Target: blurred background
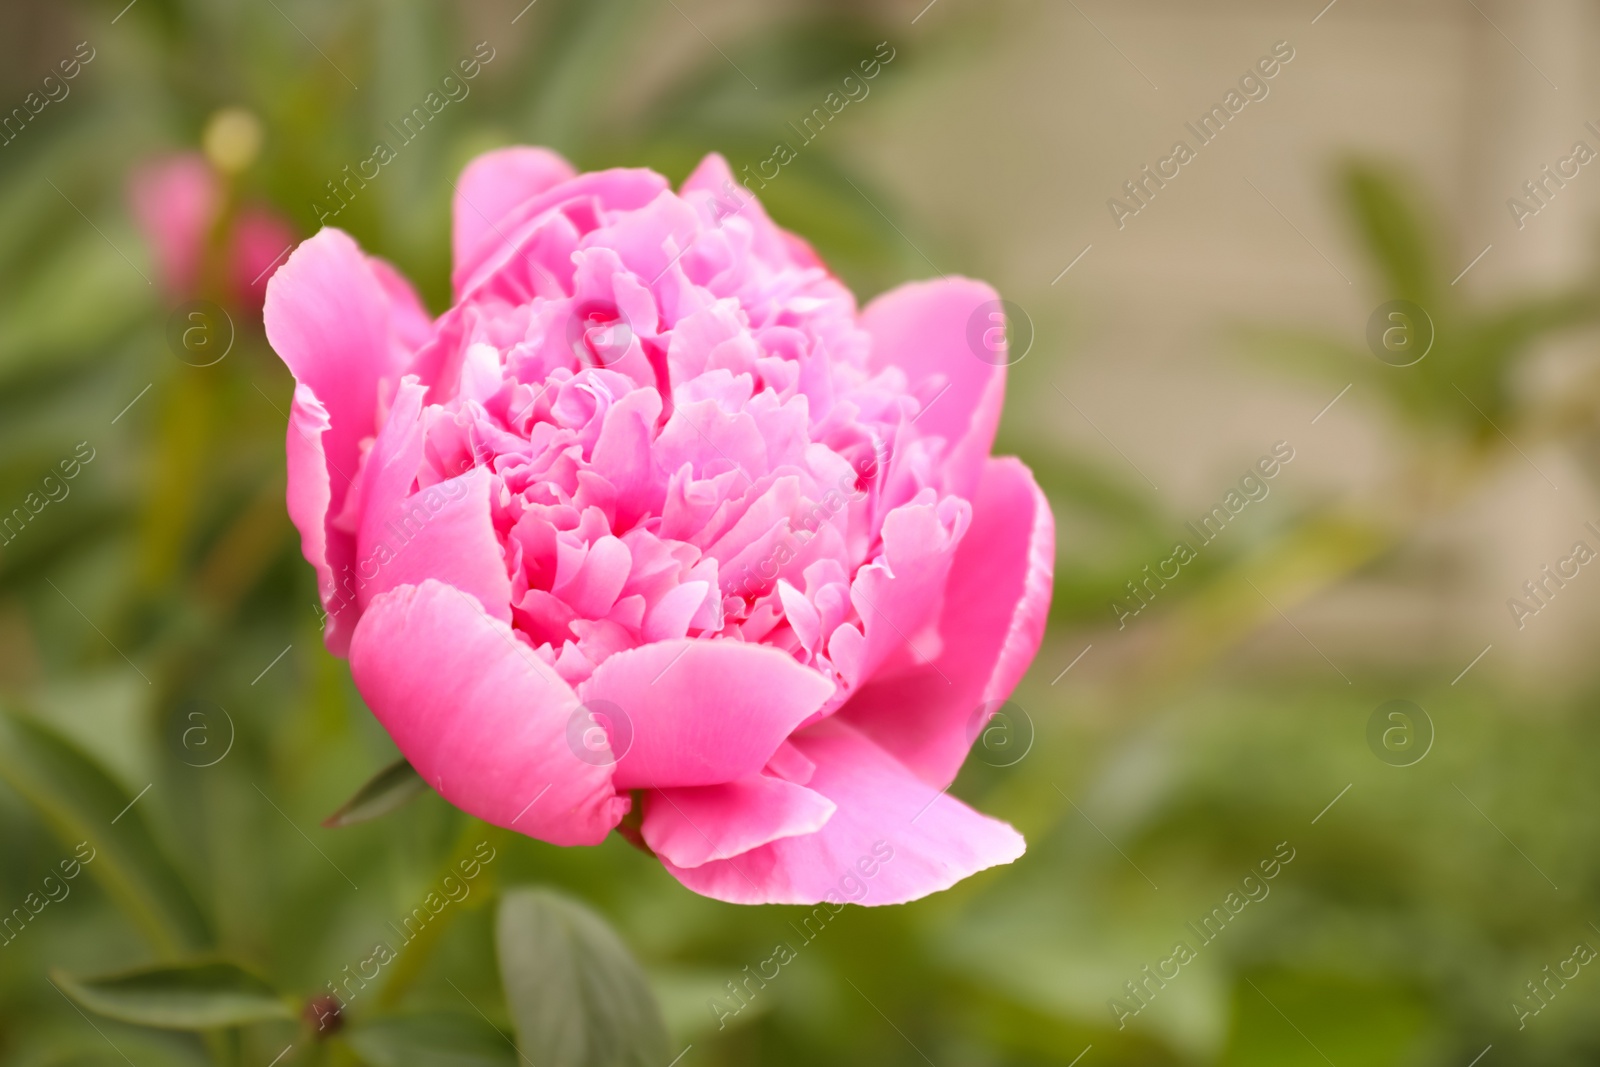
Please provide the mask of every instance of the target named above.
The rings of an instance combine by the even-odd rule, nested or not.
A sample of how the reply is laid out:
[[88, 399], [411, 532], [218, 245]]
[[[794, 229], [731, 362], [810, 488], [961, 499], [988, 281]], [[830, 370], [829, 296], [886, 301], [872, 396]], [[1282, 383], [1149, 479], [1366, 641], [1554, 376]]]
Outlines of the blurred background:
[[[303, 1042], [292, 1019], [194, 1037], [85, 1015], [46, 979], [202, 954], [225, 955], [302, 999], [323, 991], [424, 897], [463, 847], [494, 841], [487, 878], [345, 1014], [352, 1020], [448, 1014], [510, 1034], [488, 906], [499, 886], [555, 885], [598, 908], [647, 969], [682, 1067], [727, 1064], [1551, 1065], [1600, 1064], [1600, 724], [1600, 567], [1600, 285], [1594, 236], [1600, 197], [1600, 7], [1583, 0], [989, 0], [731, 3], [720, 0], [122, 0], [5, 4], [0, 22], [0, 912], [27, 909], [0, 937], [0, 1062], [7, 1064], [513, 1064], [516, 1053], [492, 1037], [426, 1053], [407, 1040]], [[290, 243], [314, 233], [337, 182], [460, 61], [477, 54], [482, 72], [330, 220], [415, 280], [435, 313], [447, 306], [450, 182], [474, 154], [508, 142], [551, 145], [581, 168], [649, 164], [678, 181], [707, 150], [753, 169], [867, 57], [891, 55], [876, 78], [759, 193], [777, 221], [807, 237], [861, 298], [938, 271], [986, 278], [1012, 302], [1010, 396], [997, 450], [1021, 455], [1051, 498], [1059, 529], [1053, 624], [1030, 676], [982, 734], [953, 791], [1025, 832], [1029, 854], [911, 906], [844, 912], [731, 1018], [710, 1007], [791, 933], [802, 909], [733, 907], [694, 896], [622, 840], [568, 851], [486, 830], [429, 794], [382, 820], [330, 831], [319, 824], [396, 753], [319, 637], [314, 578], [283, 508], [283, 442], [291, 381], [260, 335], [260, 289]], [[184, 339], [196, 300], [227, 314], [202, 353]], [[1218, 506], [1229, 521], [1209, 542], [1190, 528]], [[1206, 140], [1191, 130], [1217, 105], [1228, 122]], [[204, 208], [173, 219], [177, 188]], [[1269, 455], [1275, 476], [1239, 485]]]

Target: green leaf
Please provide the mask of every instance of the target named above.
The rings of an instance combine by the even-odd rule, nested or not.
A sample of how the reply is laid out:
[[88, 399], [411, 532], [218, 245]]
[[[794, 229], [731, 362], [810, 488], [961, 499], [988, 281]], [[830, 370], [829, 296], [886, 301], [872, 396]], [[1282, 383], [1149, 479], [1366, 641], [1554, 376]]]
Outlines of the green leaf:
[[379, 772], [366, 783], [339, 809], [322, 822], [324, 827], [335, 828], [361, 823], [388, 814], [428, 789], [425, 781], [403, 757]]
[[477, 1015], [438, 1012], [413, 1014], [374, 1019], [351, 1028], [345, 1035], [350, 1046], [362, 1060], [374, 1067], [510, 1067], [517, 1062], [517, 1053], [509, 1038]]
[[549, 890], [524, 888], [505, 893], [498, 912], [496, 937], [502, 982], [524, 1055], [541, 1067], [661, 1067], [667, 1060], [667, 1037], [662, 1015], [640, 966], [605, 921], [584, 905]]
[[295, 1010], [290, 1002], [260, 978], [231, 963], [216, 961], [149, 967], [97, 978], [74, 978], [54, 968], [50, 977], [59, 989], [85, 1009], [119, 1021], [167, 1029], [200, 1030], [295, 1018]]
[[168, 952], [202, 947], [209, 942], [208, 926], [199, 904], [151, 832], [134, 797], [92, 759], [44, 725], [11, 713], [0, 712], [0, 776], [40, 810], [69, 848], [87, 842], [91, 856], [84, 864], [160, 950]]
[[1344, 194], [1355, 225], [1382, 277], [1389, 298], [1407, 298], [1429, 306], [1433, 304], [1436, 276], [1428, 233], [1410, 191], [1402, 180], [1376, 165], [1359, 161], [1346, 166], [1343, 176]]

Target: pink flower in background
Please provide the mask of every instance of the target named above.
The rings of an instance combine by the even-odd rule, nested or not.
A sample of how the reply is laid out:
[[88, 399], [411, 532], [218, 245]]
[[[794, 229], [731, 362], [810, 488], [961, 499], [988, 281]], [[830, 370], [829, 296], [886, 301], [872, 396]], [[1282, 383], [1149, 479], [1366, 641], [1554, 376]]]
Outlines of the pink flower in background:
[[[145, 162], [132, 173], [127, 187], [134, 219], [152, 247], [160, 283], [171, 297], [190, 297], [199, 293], [206, 246], [223, 205], [221, 181], [202, 153], [192, 151]], [[265, 273], [294, 241], [294, 231], [278, 215], [262, 207], [249, 206], [240, 210], [234, 221], [223, 259], [223, 295], [244, 308], [260, 309], [270, 274]]]
[[1005, 361], [971, 347], [998, 305], [990, 287], [960, 277], [903, 286], [862, 310], [804, 242], [776, 227], [714, 154], [675, 193], [658, 173], [622, 169], [578, 175], [556, 154], [516, 147], [479, 157], [460, 178], [454, 210], [454, 307], [432, 322], [399, 274], [332, 228], [303, 243], [273, 277], [264, 311], [268, 337], [297, 380], [287, 437], [290, 511], [320, 582], [330, 650], [349, 656], [357, 687], [415, 769], [449, 801], [488, 821], [559, 845], [597, 844], [638, 804], [627, 826], [686, 887], [721, 900], [744, 902], [909, 901], [1023, 853], [1021, 835], [944, 794], [971, 746], [975, 711], [1009, 695], [1040, 644], [1050, 594], [1054, 520], [1026, 467], [988, 454], [1003, 401]]
[[131, 175], [128, 185], [129, 199], [136, 223], [152, 247], [160, 282], [170, 295], [187, 295], [195, 289], [206, 243], [221, 201], [217, 181], [204, 156], [196, 151], [142, 163]]

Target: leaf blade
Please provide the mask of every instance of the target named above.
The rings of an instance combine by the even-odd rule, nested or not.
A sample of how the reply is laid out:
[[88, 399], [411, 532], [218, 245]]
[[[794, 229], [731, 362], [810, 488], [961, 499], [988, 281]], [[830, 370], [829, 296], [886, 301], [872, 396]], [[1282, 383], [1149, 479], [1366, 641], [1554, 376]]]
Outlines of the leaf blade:
[[49, 973], [54, 985], [80, 1006], [110, 1019], [164, 1029], [197, 1031], [294, 1018], [295, 1012], [290, 1003], [264, 980], [237, 965], [222, 960], [193, 963], [158, 965], [92, 978], [76, 978], [56, 968]]
[[348, 1031], [344, 1038], [358, 1056], [372, 1067], [512, 1067], [517, 1061], [516, 1049], [505, 1035], [482, 1019], [462, 1013], [430, 1012], [383, 1017], [366, 1021]]
[[579, 1067], [659, 1067], [668, 1059], [665, 1023], [642, 969], [619, 938], [597, 914], [576, 901], [549, 890], [524, 888], [505, 893], [497, 916], [496, 939], [501, 976], [522, 1052], [535, 1063]]
[[375, 819], [396, 810], [428, 789], [427, 783], [405, 759], [401, 758], [381, 770], [360, 787], [348, 801], [322, 822], [325, 828], [336, 828], [353, 825]]
[[158, 949], [168, 952], [199, 948], [209, 943], [208, 924], [198, 901], [155, 838], [130, 794], [88, 755], [44, 725], [13, 713], [0, 712], [0, 776], [37, 808], [67, 845], [87, 840], [96, 852], [86, 865]]

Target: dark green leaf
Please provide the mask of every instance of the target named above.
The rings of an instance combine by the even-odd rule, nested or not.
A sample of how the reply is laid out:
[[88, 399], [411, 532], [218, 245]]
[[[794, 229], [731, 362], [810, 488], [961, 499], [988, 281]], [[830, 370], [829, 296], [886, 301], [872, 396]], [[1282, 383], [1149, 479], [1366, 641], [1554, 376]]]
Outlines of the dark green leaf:
[[366, 783], [337, 811], [324, 820], [322, 826], [330, 828], [342, 827], [374, 819], [394, 811], [427, 789], [427, 784], [408, 762], [402, 758], [379, 772]]
[[168, 951], [203, 947], [209, 940], [206, 920], [191, 891], [156, 841], [132, 796], [92, 759], [41, 723], [0, 711], [0, 776], [40, 810], [70, 849], [86, 841], [89, 860], [83, 863], [159, 948]]
[[54, 985], [84, 1008], [119, 1021], [166, 1029], [199, 1030], [294, 1018], [293, 1005], [263, 980], [232, 963], [210, 962], [150, 967], [97, 978], [74, 978], [56, 969], [50, 973]]
[[535, 1064], [557, 1067], [660, 1067], [668, 1060], [665, 1024], [643, 972], [620, 939], [598, 915], [577, 901], [547, 890], [524, 888], [505, 893], [497, 918], [497, 945], [502, 982], [524, 1055]]
[[374, 1067], [510, 1067], [517, 1062], [517, 1053], [510, 1039], [478, 1016], [461, 1013], [421, 1013], [370, 1020], [354, 1027], [346, 1035], [349, 1044], [363, 1060]]

